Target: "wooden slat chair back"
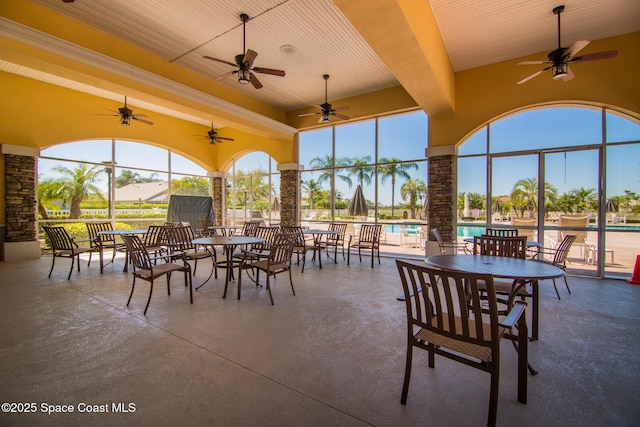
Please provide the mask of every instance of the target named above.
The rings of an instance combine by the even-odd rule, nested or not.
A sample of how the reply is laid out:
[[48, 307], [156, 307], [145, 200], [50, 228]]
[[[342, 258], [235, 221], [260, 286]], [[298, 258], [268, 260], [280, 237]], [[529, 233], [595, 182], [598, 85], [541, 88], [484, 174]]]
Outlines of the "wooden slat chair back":
[[485, 234], [488, 236], [510, 237], [514, 237], [518, 236], [518, 230], [516, 229], [494, 228], [487, 228]]
[[303, 274], [306, 262], [306, 253], [309, 251], [314, 251], [314, 256], [316, 250], [315, 246], [309, 243], [305, 238], [303, 232], [303, 228], [299, 226], [287, 226], [281, 225], [280, 227], [282, 232], [286, 234], [290, 235], [293, 241], [293, 251], [297, 256], [297, 261], [296, 265], [300, 265], [300, 257], [302, 254], [302, 267], [301, 271]]
[[214, 225], [212, 220], [209, 218], [201, 220], [197, 220], [196, 227], [196, 235], [199, 237], [207, 237], [213, 235], [212, 232], [209, 227], [211, 227]]
[[257, 229], [260, 225], [260, 221], [248, 221], [244, 222], [243, 227], [241, 231], [241, 235], [246, 236], [255, 236]]
[[[77, 269], [80, 273], [80, 254], [87, 253], [99, 252], [99, 248], [91, 246], [88, 240], [76, 241], [70, 236], [64, 227], [60, 226], [49, 226], [43, 225], [43, 228], [49, 240], [52, 251], [52, 265], [48, 277], [50, 278], [54, 267], [56, 258], [71, 258], [71, 265], [68, 277], [69, 281], [73, 271], [74, 263], [77, 263]], [[87, 243], [83, 247], [77, 243]]]
[[291, 262], [294, 244], [297, 238], [296, 233], [278, 233], [275, 238], [270, 250], [268, 258], [256, 261], [252, 261], [247, 258], [240, 264], [240, 271], [238, 277], [238, 299], [240, 299], [242, 278], [242, 270], [249, 269], [256, 269], [262, 271], [267, 275], [266, 284], [266, 288], [269, 294], [271, 304], [274, 305], [271, 284], [271, 277], [281, 273], [288, 272], [293, 295], [295, 296], [295, 291], [292, 280], [291, 269]]
[[337, 232], [337, 235], [329, 234], [326, 237], [325, 246], [328, 254], [329, 248], [334, 248], [334, 262], [338, 263], [337, 262], [337, 253], [338, 247], [341, 247], [342, 249], [343, 260], [345, 260], [345, 248], [344, 250], [346, 232], [348, 223], [330, 223], [328, 230]]
[[[86, 224], [91, 247], [96, 247], [100, 254], [100, 271], [103, 272], [104, 266], [103, 262], [105, 249], [112, 249], [112, 255], [111, 259], [107, 264], [114, 262], [117, 251], [124, 251], [126, 246], [125, 246], [124, 242], [118, 242], [115, 235], [111, 235], [105, 234], [101, 235], [98, 233], [105, 231], [113, 231], [113, 226], [111, 222], [98, 222], [96, 223], [90, 222]], [[89, 265], [91, 261], [91, 255], [90, 253]]]
[[[500, 344], [503, 337], [517, 341], [518, 355], [518, 402], [527, 403], [527, 360], [528, 340], [525, 316], [525, 303], [518, 301], [504, 320], [500, 322], [493, 277], [489, 275], [449, 272], [403, 261], [396, 260], [404, 292], [406, 312], [407, 349], [405, 371], [401, 403], [406, 404], [410, 382], [414, 347], [428, 351], [428, 366], [434, 368], [436, 355], [443, 356], [490, 373], [491, 379], [487, 425], [492, 426], [496, 424], [497, 416], [500, 366]], [[482, 292], [488, 294], [488, 300], [481, 296]], [[512, 333], [516, 326], [518, 335]]]
[[381, 263], [380, 258], [380, 236], [382, 228], [382, 225], [378, 224], [362, 224], [359, 234], [357, 239], [349, 239], [347, 258], [348, 266], [350, 263], [350, 248], [357, 248], [360, 261], [362, 261], [361, 250], [371, 250], [371, 268], [374, 268], [374, 258], [377, 251], [377, 255], [379, 264]]
[[271, 248], [275, 241], [276, 235], [280, 232], [280, 227], [258, 226], [255, 237], [264, 239], [264, 243], [256, 243], [251, 245], [246, 249], [240, 251], [240, 253], [234, 254], [233, 257], [237, 259], [247, 259], [256, 260], [268, 257]]
[[[194, 261], [193, 275], [195, 275], [197, 270], [198, 260], [206, 258], [212, 258], [217, 259], [214, 247], [211, 249], [203, 246], [194, 244], [193, 241], [195, 237], [193, 230], [190, 226], [178, 226], [166, 228], [167, 239], [170, 250], [170, 254], [175, 253], [183, 254], [188, 261]], [[215, 261], [213, 267], [215, 270]]]
[[526, 259], [526, 247], [527, 237], [525, 236], [510, 237], [492, 236], [488, 236], [475, 236], [473, 251], [474, 255], [487, 255]]
[[146, 315], [152, 295], [154, 282], [158, 278], [166, 274], [167, 280], [167, 290], [169, 296], [170, 294], [170, 280], [172, 272], [184, 272], [184, 285], [189, 287], [190, 303], [193, 304], [192, 280], [191, 269], [185, 257], [181, 257], [181, 262], [179, 263], [167, 256], [161, 258], [163, 262], [158, 263], [152, 259], [143, 242], [138, 236], [132, 235], [123, 235], [122, 237], [126, 245], [131, 260], [134, 266], [132, 288], [127, 304], [129, 306], [135, 287], [136, 279], [141, 279], [150, 283], [150, 290], [145, 309], [143, 314]]
[[175, 225], [172, 224], [168, 226], [166, 225], [149, 225], [147, 232], [144, 236], [143, 244], [148, 251], [157, 255], [159, 255], [166, 252], [167, 240], [167, 236], [166, 231], [168, 227], [172, 227]]

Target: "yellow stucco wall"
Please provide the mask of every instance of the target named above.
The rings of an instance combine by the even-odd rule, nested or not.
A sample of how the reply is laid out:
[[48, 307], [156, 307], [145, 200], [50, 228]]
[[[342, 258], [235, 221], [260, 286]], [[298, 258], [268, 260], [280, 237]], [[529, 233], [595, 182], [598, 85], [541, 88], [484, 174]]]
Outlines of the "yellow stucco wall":
[[617, 49], [619, 53], [615, 59], [597, 61], [573, 64], [572, 68], [576, 76], [573, 80], [566, 82], [553, 80], [549, 71], [521, 85], [515, 83], [543, 67], [535, 65], [516, 65], [523, 60], [537, 60], [544, 57], [544, 53], [456, 73], [456, 109], [454, 113], [431, 116], [429, 123], [429, 146], [445, 146], [458, 144], [467, 136], [490, 121], [509, 113], [539, 105], [565, 103], [576, 103], [611, 107], [640, 119], [640, 32], [592, 42], [583, 52], [590, 53]]

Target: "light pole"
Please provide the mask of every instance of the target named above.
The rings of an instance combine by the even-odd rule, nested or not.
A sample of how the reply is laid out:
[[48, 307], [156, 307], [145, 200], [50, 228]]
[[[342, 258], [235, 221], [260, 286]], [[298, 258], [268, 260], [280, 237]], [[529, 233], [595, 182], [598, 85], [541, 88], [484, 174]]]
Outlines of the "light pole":
[[245, 222], [247, 219], [247, 205], [246, 207], [247, 201], [247, 194], [248, 192], [245, 188], [244, 193], [244, 195], [243, 210]]
[[107, 174], [108, 180], [108, 219], [110, 220], [112, 216], [112, 190], [111, 186], [112, 170], [112, 164], [111, 160], [106, 160], [101, 163], [105, 165], [105, 173]]

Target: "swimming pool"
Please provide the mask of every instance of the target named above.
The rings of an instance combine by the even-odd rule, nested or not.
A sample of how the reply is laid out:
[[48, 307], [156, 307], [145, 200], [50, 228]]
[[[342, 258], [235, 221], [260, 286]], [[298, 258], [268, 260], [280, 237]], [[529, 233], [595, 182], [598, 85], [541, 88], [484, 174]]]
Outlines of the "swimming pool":
[[[487, 228], [483, 227], [461, 225], [457, 227], [457, 237], [471, 237], [483, 234]], [[624, 225], [607, 225], [605, 231], [640, 231], [640, 226]], [[593, 227], [595, 232], [596, 228]]]
[[[401, 231], [401, 225], [399, 224], [386, 224], [385, 229], [386, 233], [398, 233], [398, 235]], [[414, 231], [419, 230], [421, 226], [420, 225], [412, 224], [408, 224], [404, 227], [409, 231]]]

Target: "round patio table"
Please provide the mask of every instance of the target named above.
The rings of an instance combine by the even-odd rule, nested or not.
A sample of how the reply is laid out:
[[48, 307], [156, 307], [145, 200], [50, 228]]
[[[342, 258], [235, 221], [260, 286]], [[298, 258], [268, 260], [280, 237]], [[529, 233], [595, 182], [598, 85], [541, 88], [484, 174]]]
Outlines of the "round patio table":
[[[563, 277], [565, 273], [562, 269], [549, 263], [535, 260], [483, 255], [473, 255], [454, 254], [450, 255], [438, 255], [429, 257], [424, 260], [428, 265], [442, 269], [479, 274], [490, 274], [497, 278], [511, 279], [515, 282], [531, 281], [533, 290], [532, 325], [532, 339], [537, 341], [538, 337], [539, 309], [538, 304], [539, 297], [538, 281]], [[512, 292], [517, 292], [518, 287], [513, 287]]]
[[193, 240], [193, 244], [207, 246], [222, 246], [226, 255], [226, 259], [220, 262], [216, 262], [212, 256], [213, 269], [208, 278], [200, 285], [196, 289], [196, 290], [200, 288], [210, 280], [215, 268], [219, 266], [225, 268], [226, 268], [225, 285], [223, 296], [223, 298], [226, 298], [227, 290], [229, 281], [234, 279], [233, 272], [234, 262], [232, 257], [234, 251], [237, 246], [243, 246], [253, 244], [264, 243], [265, 240], [261, 238], [249, 236], [213, 236], [207, 237], [197, 238]]
[[314, 244], [314, 255], [312, 259], [315, 259], [316, 253], [318, 253], [319, 269], [322, 269], [322, 263], [321, 259], [322, 259], [321, 253], [322, 245], [322, 240], [323, 236], [328, 235], [338, 235], [339, 233], [333, 230], [315, 229], [304, 229], [302, 234], [308, 235], [312, 235]]

